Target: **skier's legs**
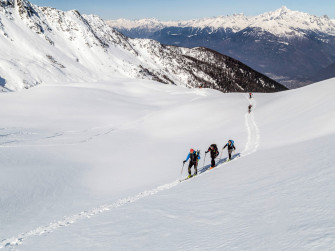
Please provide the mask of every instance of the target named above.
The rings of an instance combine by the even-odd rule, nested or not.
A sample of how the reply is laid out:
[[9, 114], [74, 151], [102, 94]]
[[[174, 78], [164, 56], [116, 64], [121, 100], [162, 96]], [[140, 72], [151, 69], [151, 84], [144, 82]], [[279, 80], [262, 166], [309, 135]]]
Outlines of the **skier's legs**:
[[190, 161], [189, 163], [188, 170], [189, 175], [191, 175], [191, 169], [193, 165], [194, 164]]
[[191, 162], [192, 161], [189, 162], [188, 171], [189, 175], [191, 175], [191, 169], [193, 165], [196, 170], [196, 167], [197, 163]]
[[215, 167], [215, 158], [212, 158], [211, 161], [211, 167]]
[[195, 169], [194, 175], [197, 175], [197, 169], [198, 163], [197, 161], [194, 165], [194, 171]]
[[232, 149], [228, 149], [229, 159], [230, 161], [231, 159], [232, 152], [233, 150]]

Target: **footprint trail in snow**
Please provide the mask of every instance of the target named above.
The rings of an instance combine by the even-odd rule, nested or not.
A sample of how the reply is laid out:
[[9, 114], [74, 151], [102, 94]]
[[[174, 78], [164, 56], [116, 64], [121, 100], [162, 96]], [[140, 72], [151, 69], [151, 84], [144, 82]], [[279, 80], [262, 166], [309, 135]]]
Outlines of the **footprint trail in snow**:
[[256, 152], [260, 143], [260, 132], [255, 120], [254, 113], [256, 106], [256, 102], [254, 98], [250, 99], [247, 96], [247, 98], [252, 106], [252, 110], [251, 113], [246, 113], [245, 116], [245, 123], [248, 133], [248, 139], [245, 148], [242, 153], [241, 156], [246, 156], [255, 152]]

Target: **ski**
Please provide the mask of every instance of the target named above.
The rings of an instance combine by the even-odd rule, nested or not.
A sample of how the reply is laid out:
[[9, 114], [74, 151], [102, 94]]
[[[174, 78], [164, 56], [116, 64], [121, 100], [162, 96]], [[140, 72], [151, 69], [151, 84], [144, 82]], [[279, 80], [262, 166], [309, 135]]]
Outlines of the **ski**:
[[178, 181], [181, 181], [179, 182], [185, 181], [192, 178], [193, 177], [197, 175], [192, 175], [189, 177], [184, 178]]
[[[221, 165], [224, 165], [241, 157], [241, 155], [242, 154], [238, 153], [234, 155], [233, 155], [231, 160], [228, 159], [228, 158], [222, 162], [223, 163], [217, 162], [221, 164], [219, 164], [213, 168], [208, 168], [201, 172], [201, 170], [198, 171], [198, 174], [196, 175], [191, 175], [189, 178], [188, 176], [179, 180], [179, 182], [182, 182], [192, 178], [200, 175], [204, 173], [212, 170], [218, 168], [220, 168]], [[200, 174], [199, 172], [200, 171]]]

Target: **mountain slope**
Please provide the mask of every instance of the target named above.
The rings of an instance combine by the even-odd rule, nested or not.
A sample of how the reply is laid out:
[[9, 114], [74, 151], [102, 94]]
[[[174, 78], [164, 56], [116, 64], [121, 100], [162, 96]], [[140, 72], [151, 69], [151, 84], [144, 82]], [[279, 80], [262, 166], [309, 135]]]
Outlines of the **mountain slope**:
[[[0, 141], [1, 152], [0, 203], [2, 210], [0, 217], [0, 248], [26, 250], [59, 250], [184, 249], [253, 249], [278, 250], [307, 249], [330, 250], [334, 248], [335, 232], [333, 226], [335, 222], [334, 183], [335, 139], [334, 118], [335, 103], [333, 97], [335, 79], [295, 90], [271, 94], [255, 94], [251, 101], [246, 94], [224, 93], [207, 89], [191, 89], [156, 83], [152, 81], [118, 79], [113, 82], [69, 84], [41, 85], [26, 91], [0, 95], [2, 125]], [[210, 160], [204, 153], [212, 143], [217, 143], [220, 150], [229, 139], [233, 139], [241, 157], [209, 171]], [[200, 176], [180, 184], [182, 163], [191, 147], [201, 150]], [[250, 102], [255, 108], [250, 115], [246, 112]], [[228, 153], [224, 149], [222, 159], [226, 159]], [[188, 174], [185, 164], [183, 175]]]
[[[250, 91], [269, 92], [285, 90], [283, 86], [256, 72], [237, 61], [221, 55], [213, 51], [199, 48], [191, 50], [162, 45], [154, 41], [137, 39], [129, 39], [106, 24], [99, 17], [91, 15], [82, 15], [76, 11], [63, 12], [52, 8], [40, 7], [34, 5], [25, 0], [1, 0], [0, 13], [0, 67], [0, 87], [4, 90], [16, 90], [33, 86], [43, 83], [102, 81], [120, 77], [152, 79], [163, 83], [194, 87], [208, 86], [225, 91]], [[206, 58], [213, 58], [210, 63]], [[220, 70], [216, 65], [222, 66]], [[249, 85], [245, 83], [254, 83]]]
[[314, 81], [322, 81], [327, 79], [334, 78], [335, 76], [335, 63], [334, 63], [330, 65], [321, 70], [316, 74], [312, 77]]
[[156, 20], [112, 20], [107, 22], [112, 26], [127, 36], [139, 38], [149, 38], [154, 39], [164, 44], [192, 47], [202, 46], [212, 49], [241, 61], [260, 72], [290, 87], [298, 87], [313, 82], [311, 76], [330, 64], [335, 62], [335, 20], [330, 19], [326, 16], [319, 17], [304, 13], [290, 10], [283, 6], [278, 10], [253, 17], [248, 17], [242, 14], [222, 17], [176, 22], [160, 22]]

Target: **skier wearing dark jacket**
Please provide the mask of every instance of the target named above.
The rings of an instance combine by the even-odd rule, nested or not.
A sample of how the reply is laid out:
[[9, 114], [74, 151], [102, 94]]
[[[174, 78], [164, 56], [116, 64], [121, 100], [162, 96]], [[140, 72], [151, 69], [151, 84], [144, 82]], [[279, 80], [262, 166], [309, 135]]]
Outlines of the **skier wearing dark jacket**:
[[248, 107], [248, 112], [251, 113], [252, 107], [251, 103]]
[[188, 169], [189, 176], [187, 177], [191, 177], [191, 169], [193, 165], [194, 167], [194, 175], [197, 175], [197, 170], [198, 162], [200, 158], [200, 155], [198, 151], [194, 151], [193, 149], [190, 149], [190, 151], [186, 159], [186, 160], [183, 161], [184, 165], [190, 158]]
[[229, 140], [227, 144], [222, 148], [222, 150], [226, 148], [227, 146], [229, 156], [229, 160], [231, 160], [231, 155], [234, 149], [235, 151], [236, 149], [234, 145], [234, 142], [231, 140]]
[[210, 152], [211, 158], [211, 169], [215, 167], [216, 163], [215, 164], [215, 159], [219, 154], [219, 152], [217, 148], [216, 144], [212, 144], [205, 153], [206, 153]]

